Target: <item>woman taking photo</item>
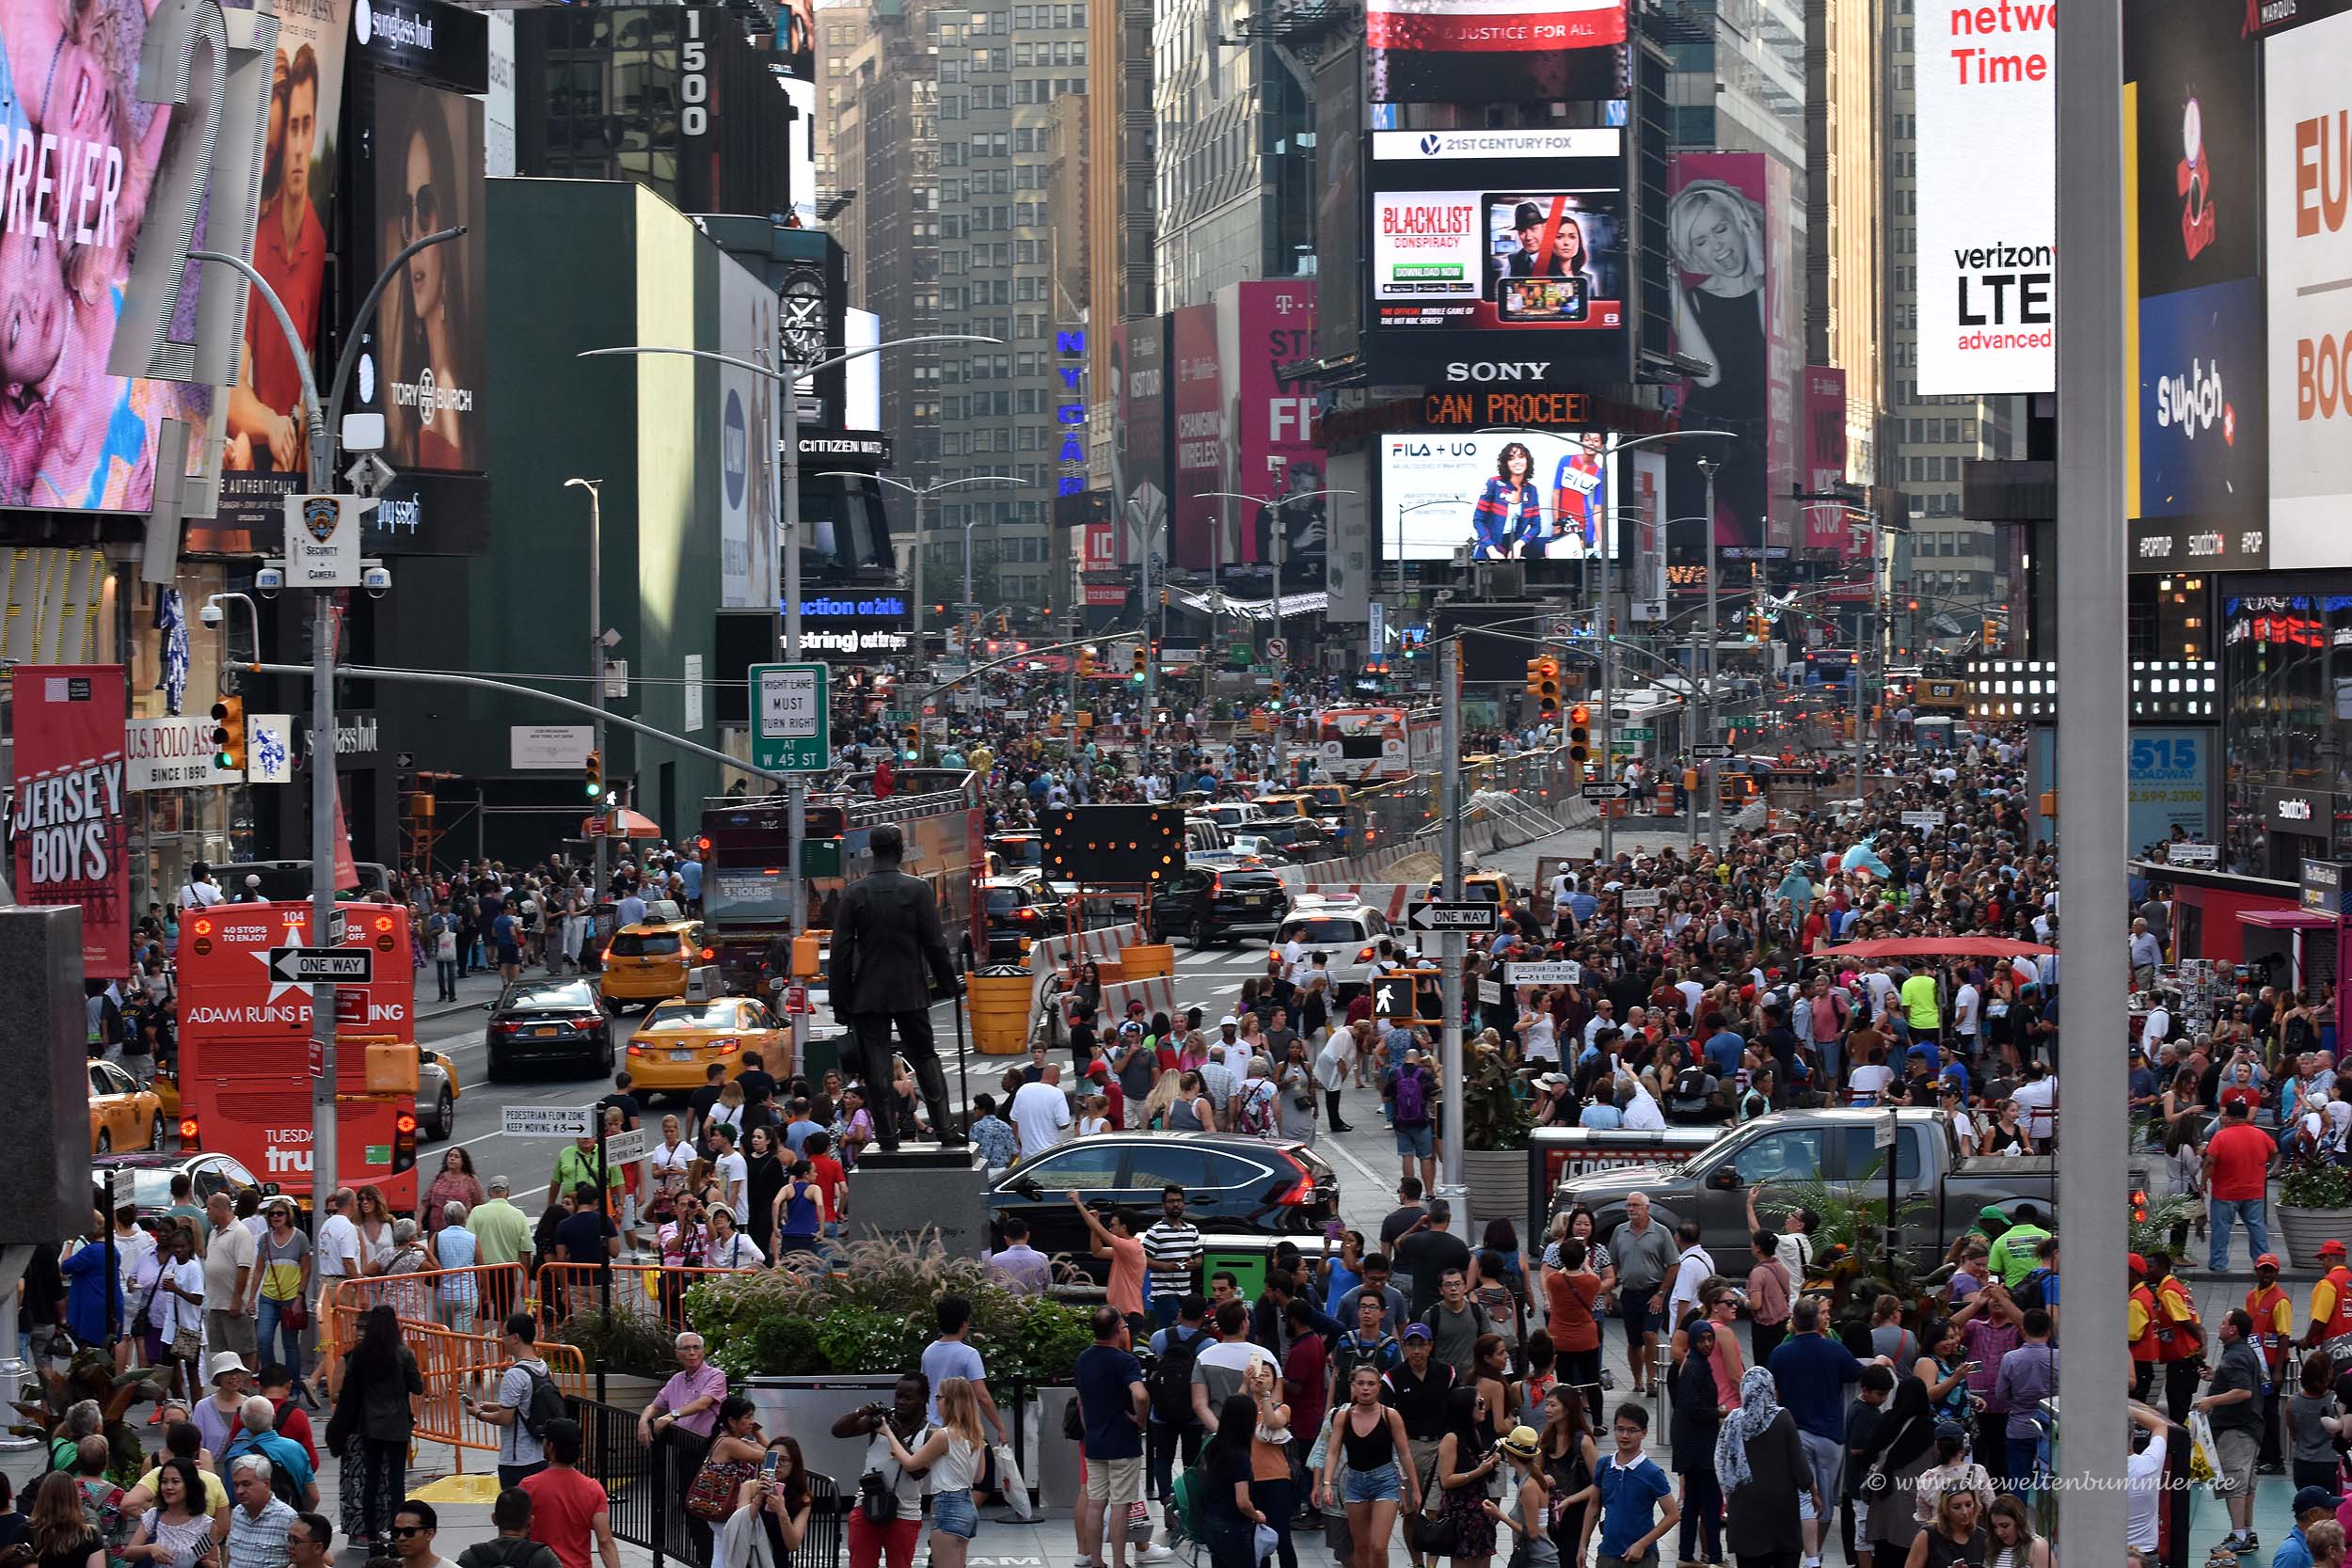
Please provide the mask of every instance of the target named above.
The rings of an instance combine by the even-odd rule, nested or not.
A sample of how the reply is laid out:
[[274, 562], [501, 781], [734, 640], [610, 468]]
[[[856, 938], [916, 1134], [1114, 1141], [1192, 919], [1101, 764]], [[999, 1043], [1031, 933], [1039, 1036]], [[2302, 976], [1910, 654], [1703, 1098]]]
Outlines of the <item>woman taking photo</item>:
[[761, 1248], [738, 1227], [731, 1209], [723, 1203], [712, 1203], [706, 1212], [708, 1229], [703, 1265], [707, 1268], [742, 1271], [762, 1268], [768, 1260]]
[[[1395, 1409], [1381, 1402], [1382, 1376], [1377, 1367], [1359, 1364], [1350, 1375], [1348, 1402], [1335, 1418], [1335, 1440], [1327, 1444], [1325, 1462], [1315, 1485], [1315, 1502], [1327, 1512], [1335, 1503], [1343, 1504], [1349, 1529], [1351, 1568], [1385, 1568], [1401, 1499], [1408, 1510], [1418, 1512], [1421, 1501], [1402, 1418]], [[1338, 1477], [1344, 1466], [1344, 1489]]]
[[1435, 1479], [1442, 1499], [1430, 1523], [1450, 1541], [1442, 1549], [1457, 1568], [1483, 1568], [1492, 1560], [1496, 1543], [1495, 1520], [1486, 1511], [1491, 1483], [1502, 1462], [1494, 1451], [1487, 1401], [1474, 1388], [1456, 1387], [1446, 1397], [1446, 1429], [1439, 1441]]
[[380, 1191], [371, 1185], [358, 1189], [357, 1218], [358, 1236], [358, 1253], [363, 1275], [379, 1275], [389, 1272], [395, 1251], [392, 1218]]
[[206, 1495], [199, 1471], [192, 1459], [172, 1456], [159, 1465], [155, 1485], [157, 1503], [146, 1510], [123, 1556], [126, 1562], [151, 1564], [155, 1568], [188, 1568], [214, 1556], [213, 1521], [206, 1510]]
[[1282, 1387], [1270, 1361], [1253, 1358], [1245, 1371], [1244, 1386], [1256, 1406], [1251, 1442], [1251, 1497], [1268, 1526], [1275, 1531], [1281, 1568], [1298, 1568], [1292, 1536], [1292, 1520], [1296, 1512], [1290, 1460], [1291, 1407], [1282, 1399]]
[[1866, 1535], [1878, 1562], [1891, 1564], [1899, 1555], [1910, 1552], [1919, 1528], [1914, 1511], [1919, 1476], [1935, 1462], [1935, 1416], [1930, 1405], [1927, 1383], [1915, 1375], [1900, 1379], [1867, 1443], [1853, 1454], [1852, 1462], [1862, 1468], [1857, 1490], [1869, 1506]]
[[1969, 1418], [1963, 1325], [1947, 1320], [1937, 1320], [1928, 1324], [1920, 1338], [1927, 1351], [1915, 1365], [1914, 1373], [1925, 1384], [1931, 1411], [1938, 1418], [1968, 1423]]
[[969, 1379], [950, 1377], [942, 1380], [938, 1393], [941, 1422], [930, 1429], [920, 1446], [910, 1451], [886, 1423], [882, 1430], [898, 1465], [909, 1473], [927, 1471], [932, 1496], [931, 1561], [940, 1568], [962, 1568], [971, 1540], [976, 1534], [978, 1522], [973, 1494], [987, 1446], [977, 1399]]
[[1703, 1319], [1692, 1319], [1688, 1334], [1687, 1351], [1673, 1380], [1670, 1429], [1673, 1470], [1683, 1478], [1679, 1529], [1680, 1560], [1720, 1562], [1723, 1501], [1715, 1460], [1725, 1396], [1717, 1381], [1713, 1353], [1718, 1336], [1715, 1325]]
[[403, 1340], [398, 1318], [390, 1304], [377, 1303], [363, 1315], [358, 1343], [345, 1355], [334, 1413], [327, 1423], [325, 1447], [342, 1457], [342, 1521], [346, 1536], [373, 1555], [389, 1550], [394, 1513], [405, 1497], [408, 1449], [425, 1386], [415, 1358]]
[[813, 1499], [800, 1446], [789, 1436], [779, 1436], [769, 1443], [766, 1452], [773, 1461], [764, 1457], [759, 1471], [739, 1488], [736, 1510], [728, 1515], [713, 1561], [727, 1568], [779, 1568], [803, 1545], [813, 1512]]

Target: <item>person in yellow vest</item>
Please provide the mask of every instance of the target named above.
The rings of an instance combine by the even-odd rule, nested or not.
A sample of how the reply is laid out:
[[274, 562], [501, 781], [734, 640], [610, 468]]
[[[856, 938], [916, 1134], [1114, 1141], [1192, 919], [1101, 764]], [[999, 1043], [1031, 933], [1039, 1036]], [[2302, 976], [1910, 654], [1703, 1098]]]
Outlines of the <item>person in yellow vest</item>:
[[2317, 1258], [2325, 1271], [2312, 1291], [2305, 1346], [2313, 1348], [2352, 1331], [2352, 1270], [2346, 1267], [2346, 1246], [2343, 1241], [2330, 1239], [2320, 1246]]
[[2294, 1334], [2294, 1314], [2289, 1295], [2278, 1283], [2280, 1259], [2273, 1253], [2263, 1253], [2254, 1263], [2255, 1288], [2247, 1293], [2244, 1306], [2253, 1323], [2252, 1342], [2264, 1365], [2262, 1447], [2257, 1465], [2258, 1474], [2279, 1474], [2284, 1471], [2284, 1457], [2280, 1443], [2280, 1408]]
[[2171, 1273], [2171, 1259], [2161, 1250], [2147, 1253], [2150, 1281], [2157, 1301], [2156, 1335], [2159, 1360], [2164, 1364], [2166, 1402], [2173, 1421], [2184, 1424], [2197, 1397], [2200, 1366], [2204, 1349], [2204, 1333], [2192, 1298], [2183, 1282]]
[[2159, 1359], [2155, 1329], [2159, 1308], [2153, 1291], [2147, 1283], [2148, 1262], [2139, 1253], [2128, 1255], [2131, 1285], [2127, 1307], [2127, 1337], [2134, 1375], [2134, 1398], [2144, 1402], [2150, 1395]]

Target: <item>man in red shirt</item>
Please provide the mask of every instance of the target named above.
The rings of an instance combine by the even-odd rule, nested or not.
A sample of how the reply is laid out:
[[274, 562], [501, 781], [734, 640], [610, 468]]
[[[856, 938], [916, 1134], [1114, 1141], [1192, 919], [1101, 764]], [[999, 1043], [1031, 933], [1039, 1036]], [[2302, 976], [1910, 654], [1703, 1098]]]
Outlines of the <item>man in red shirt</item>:
[[[318, 129], [319, 67], [314, 51], [307, 44], [298, 48], [273, 94], [272, 124], [279, 139], [273, 150], [278, 178], [275, 192], [259, 214], [253, 264], [283, 302], [306, 349], [315, 346], [326, 244], [308, 186]], [[243, 372], [230, 401], [230, 467], [300, 472], [303, 465], [300, 374], [281, 331], [257, 291], [248, 308]]]
[[2210, 1269], [2217, 1274], [2226, 1271], [2233, 1219], [2244, 1218], [2252, 1254], [2259, 1256], [2271, 1250], [2265, 1214], [2267, 1175], [2279, 1150], [2271, 1136], [2251, 1123], [2247, 1103], [2233, 1099], [2222, 1106], [2222, 1124], [2208, 1141], [2201, 1164], [2209, 1196]]
[[803, 1144], [803, 1154], [810, 1166], [810, 1178], [819, 1189], [824, 1233], [829, 1245], [837, 1243], [841, 1233], [841, 1212], [846, 1191], [846, 1169], [830, 1152], [832, 1145], [830, 1135], [822, 1131], [809, 1133]]
[[608, 1497], [601, 1485], [577, 1469], [581, 1442], [580, 1427], [568, 1418], [548, 1422], [544, 1442], [548, 1467], [524, 1478], [518, 1484], [532, 1498], [530, 1538], [553, 1550], [564, 1568], [590, 1568], [590, 1545], [592, 1541], [602, 1568], [621, 1568], [619, 1553], [611, 1528]]

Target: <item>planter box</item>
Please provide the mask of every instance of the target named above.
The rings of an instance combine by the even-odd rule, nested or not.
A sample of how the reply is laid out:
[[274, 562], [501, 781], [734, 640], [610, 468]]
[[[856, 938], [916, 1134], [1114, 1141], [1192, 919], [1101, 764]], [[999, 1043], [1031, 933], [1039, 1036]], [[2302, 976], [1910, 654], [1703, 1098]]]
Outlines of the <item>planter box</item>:
[[2352, 1210], [2323, 1210], [2300, 1209], [2279, 1205], [2273, 1211], [2277, 1227], [2292, 1261], [2299, 1267], [2318, 1267], [2320, 1244], [2330, 1240], [2342, 1241], [2352, 1247]]
[[[1457, 1223], [1452, 1229], [1475, 1250], [1487, 1222], [1497, 1218], [1508, 1218], [1516, 1227], [1524, 1226], [1529, 1210], [1529, 1162], [1526, 1150], [1486, 1151], [1465, 1149], [1462, 1157], [1465, 1182], [1469, 1190], [1471, 1224], [1475, 1227], [1475, 1233]], [[1520, 1235], [1523, 1249], [1531, 1243], [1531, 1237]]]

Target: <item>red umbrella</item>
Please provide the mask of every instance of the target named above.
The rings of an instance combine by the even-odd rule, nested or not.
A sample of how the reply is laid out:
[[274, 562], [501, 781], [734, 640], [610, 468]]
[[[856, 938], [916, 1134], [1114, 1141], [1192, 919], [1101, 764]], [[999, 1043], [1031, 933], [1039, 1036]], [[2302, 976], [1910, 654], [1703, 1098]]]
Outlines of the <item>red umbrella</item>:
[[1838, 946], [1816, 948], [1811, 957], [1857, 958], [2044, 956], [2057, 953], [2056, 948], [2013, 939], [1977, 936], [1971, 937], [1869, 940]]

